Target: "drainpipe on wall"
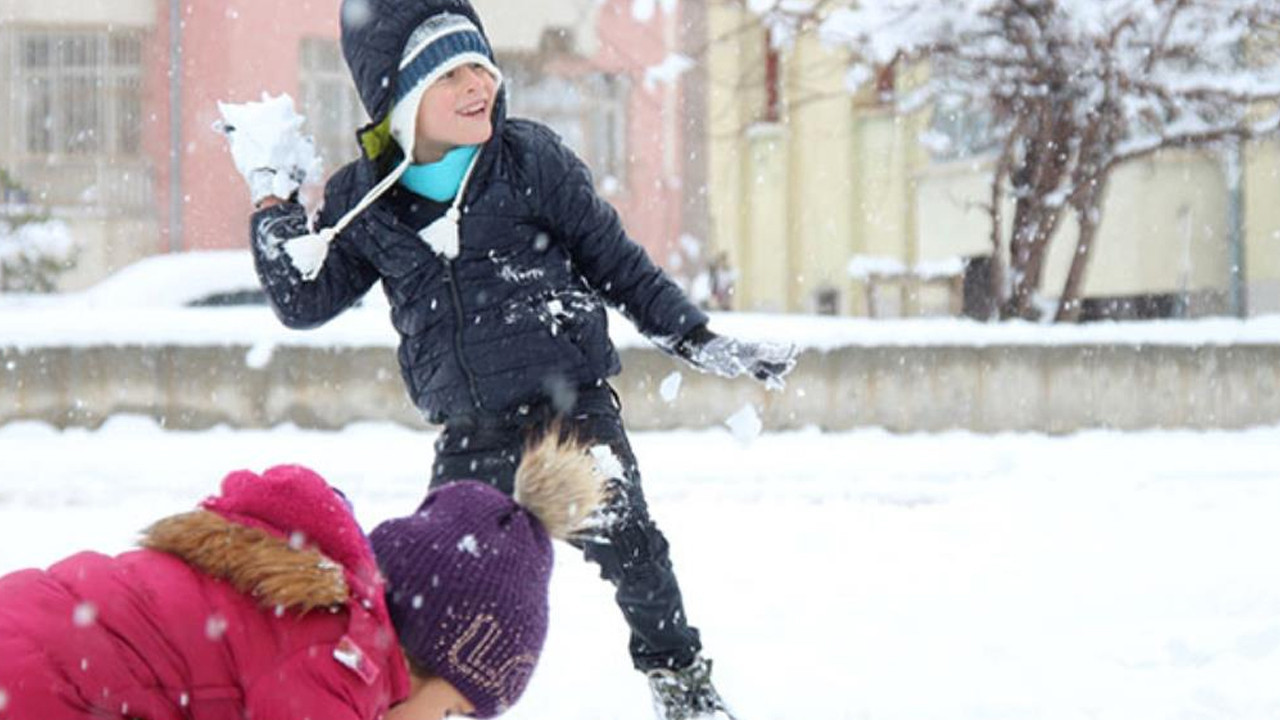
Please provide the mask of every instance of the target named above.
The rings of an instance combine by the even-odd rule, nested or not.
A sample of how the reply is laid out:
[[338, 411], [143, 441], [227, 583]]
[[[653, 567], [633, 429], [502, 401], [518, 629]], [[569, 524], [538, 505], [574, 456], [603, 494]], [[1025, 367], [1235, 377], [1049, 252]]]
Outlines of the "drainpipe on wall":
[[[1227, 190], [1229, 285], [1229, 310], [1232, 316], [1242, 318], [1247, 315], [1247, 286], [1245, 244], [1244, 191], [1244, 168], [1245, 158], [1242, 137], [1228, 138], [1225, 154]], [[1244, 67], [1247, 61], [1245, 44], [1240, 40], [1233, 49], [1237, 67]]]
[[1244, 242], [1245, 227], [1244, 212], [1244, 160], [1241, 140], [1235, 139], [1227, 143], [1225, 158], [1227, 187], [1229, 286], [1229, 311], [1233, 316], [1242, 318], [1247, 315], [1246, 258]]
[[180, 252], [183, 248], [183, 212], [182, 173], [182, 33], [181, 0], [169, 0], [169, 65], [170, 143], [169, 191], [170, 195], [169, 212], [169, 252]]
[[713, 236], [711, 225], [707, 184], [709, 172], [708, 159], [707, 106], [709, 89], [708, 71], [710, 51], [705, 49], [709, 35], [706, 2], [687, 2], [678, 4], [676, 13], [680, 23], [677, 48], [687, 57], [696, 58], [696, 64], [680, 77], [678, 84], [684, 113], [678, 143], [682, 153], [682, 165], [679, 169], [681, 180], [681, 232], [699, 239], [702, 244], [704, 260], [711, 261], [716, 252], [725, 248], [712, 248]]

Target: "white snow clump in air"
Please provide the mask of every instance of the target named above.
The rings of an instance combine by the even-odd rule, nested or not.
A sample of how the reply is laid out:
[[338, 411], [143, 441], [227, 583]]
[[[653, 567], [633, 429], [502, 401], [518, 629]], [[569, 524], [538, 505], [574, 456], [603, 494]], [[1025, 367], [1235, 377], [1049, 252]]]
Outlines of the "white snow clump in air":
[[342, 19], [348, 26], [357, 27], [367, 24], [372, 17], [372, 12], [369, 6], [368, 0], [347, 0], [342, 7]]
[[659, 390], [660, 395], [665, 402], [670, 403], [674, 402], [677, 398], [682, 385], [683, 376], [680, 372], [676, 371], [670, 374], [661, 382]]
[[631, 13], [633, 20], [642, 23], [647, 22], [652, 19], [656, 10], [656, 4], [655, 0], [633, 0], [631, 7]]
[[677, 53], [673, 53], [666, 56], [661, 63], [646, 68], [644, 84], [646, 88], [651, 90], [658, 84], [674, 85], [683, 74], [695, 66], [695, 62], [687, 56]]
[[268, 366], [274, 353], [275, 344], [268, 342], [259, 342], [252, 346], [247, 352], [245, 358], [245, 362], [246, 366], [252, 369], [259, 370]]
[[474, 535], [468, 534], [459, 541], [457, 548], [460, 552], [466, 552], [474, 556], [479, 557], [480, 555], [478, 543]]
[[73, 622], [76, 627], [83, 628], [93, 625], [97, 617], [97, 608], [92, 602], [86, 601], [78, 604], [73, 611]]
[[735, 438], [744, 444], [748, 444], [760, 435], [763, 428], [763, 424], [754, 406], [748, 403], [724, 422], [726, 424]]
[[205, 631], [206, 638], [212, 641], [216, 641], [222, 638], [228, 629], [228, 622], [226, 618], [218, 614], [210, 615], [206, 620]]

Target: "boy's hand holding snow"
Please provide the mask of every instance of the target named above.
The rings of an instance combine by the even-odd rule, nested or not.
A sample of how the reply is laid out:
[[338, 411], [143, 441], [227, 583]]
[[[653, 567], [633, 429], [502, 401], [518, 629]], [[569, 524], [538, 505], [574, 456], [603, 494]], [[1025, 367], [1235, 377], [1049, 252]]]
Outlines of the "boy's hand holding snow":
[[237, 104], [218, 102], [222, 120], [214, 127], [227, 135], [233, 159], [238, 170], [249, 185], [252, 202], [257, 205], [269, 197], [291, 198], [304, 183], [319, 181], [321, 173], [321, 162], [311, 139], [303, 136], [300, 130], [305, 119], [296, 113], [292, 98], [285, 93], [274, 98], [264, 92], [262, 101]]
[[780, 390], [786, 385], [783, 379], [796, 365], [797, 348], [790, 344], [744, 341], [729, 337], [718, 335], [701, 325], [690, 332], [675, 345], [675, 352], [699, 370], [728, 378], [749, 374], [762, 381], [772, 390]]

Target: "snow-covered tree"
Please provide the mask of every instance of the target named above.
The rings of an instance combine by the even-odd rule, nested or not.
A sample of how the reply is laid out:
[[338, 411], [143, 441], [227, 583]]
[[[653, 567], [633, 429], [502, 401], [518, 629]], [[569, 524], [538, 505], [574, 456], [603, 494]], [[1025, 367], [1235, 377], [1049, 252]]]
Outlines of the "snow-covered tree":
[[[901, 88], [896, 101], [904, 112], [934, 104], [984, 116], [985, 145], [995, 154], [989, 198], [994, 292], [1002, 317], [1035, 318], [1049, 245], [1067, 216], [1077, 220], [1076, 250], [1057, 304], [1056, 320], [1072, 319], [1078, 313], [1080, 292], [1101, 219], [1108, 182], [1118, 166], [1169, 148], [1238, 143], [1277, 131], [1280, 120], [1273, 101], [1280, 97], [1280, 2], [1273, 0], [743, 0], [739, 1], [759, 16], [780, 44], [801, 32], [816, 32], [828, 43], [852, 50], [849, 86], [859, 87], [888, 68], [920, 68], [920, 87]], [[1012, 218], [1002, 217], [1011, 200]]]
[[0, 292], [51, 292], [57, 289], [57, 277], [75, 265], [78, 248], [65, 223], [47, 218], [46, 214], [26, 203], [26, 193], [8, 174], [0, 169]]

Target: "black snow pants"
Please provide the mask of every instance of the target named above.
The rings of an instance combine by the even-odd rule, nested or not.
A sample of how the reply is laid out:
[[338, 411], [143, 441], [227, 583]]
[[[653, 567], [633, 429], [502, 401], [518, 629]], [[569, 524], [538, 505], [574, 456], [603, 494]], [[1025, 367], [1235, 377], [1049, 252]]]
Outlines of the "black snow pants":
[[639, 471], [620, 416], [620, 403], [611, 386], [605, 384], [579, 390], [569, 411], [558, 414], [550, 404], [524, 407], [507, 415], [458, 417], [447, 420], [436, 444], [431, 488], [461, 480], [486, 481], [508, 495], [513, 493], [514, 477], [526, 441], [558, 422], [563, 432], [570, 433], [589, 447], [607, 445], [623, 470], [622, 477], [611, 479], [611, 499], [606, 511], [612, 519], [600, 540], [574, 541], [588, 559], [599, 565], [602, 577], [616, 586], [615, 598], [631, 630], [630, 652], [634, 666], [640, 670], [688, 666], [701, 649], [699, 633], [685, 618], [681, 594], [668, 554], [668, 542], [650, 518], [642, 489]]

